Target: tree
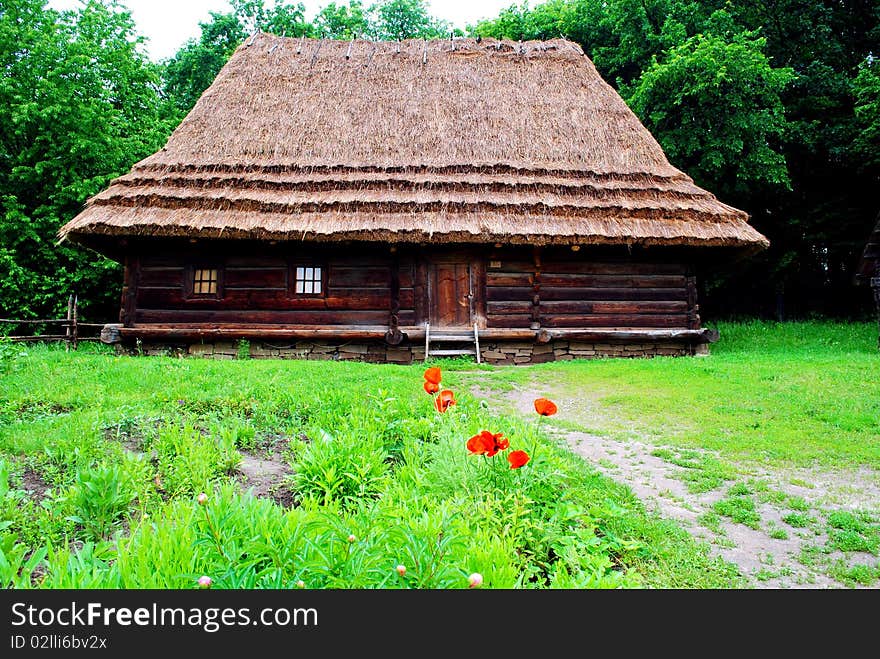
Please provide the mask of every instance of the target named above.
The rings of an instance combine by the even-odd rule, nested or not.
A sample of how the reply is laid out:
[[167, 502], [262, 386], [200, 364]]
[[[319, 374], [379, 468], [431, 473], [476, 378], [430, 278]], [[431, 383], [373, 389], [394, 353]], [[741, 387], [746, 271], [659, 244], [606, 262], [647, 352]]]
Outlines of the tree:
[[853, 144], [854, 155], [867, 168], [872, 168], [876, 171], [880, 170], [880, 64], [875, 59], [869, 58], [859, 67], [859, 71], [853, 82], [853, 89], [856, 101], [854, 111], [857, 122], [858, 132]]
[[347, 5], [338, 5], [333, 1], [321, 9], [315, 18], [315, 31], [317, 35], [333, 39], [350, 39], [356, 36], [363, 36], [372, 32], [367, 14], [359, 0], [353, 0]]
[[412, 38], [422, 38], [427, 39], [439, 37], [449, 37], [451, 29], [449, 23], [433, 18], [429, 13], [424, 0], [385, 0], [370, 8], [373, 15], [373, 31], [376, 38], [384, 40], [400, 40]]
[[58, 12], [46, 9], [42, 0], [5, 0], [0, 8], [0, 314], [16, 317], [38, 317], [60, 313], [70, 292], [77, 292], [86, 314], [109, 320], [118, 312], [119, 270], [115, 263], [69, 244], [56, 245], [57, 230], [80, 210], [85, 200], [105, 187], [110, 179], [127, 171], [132, 164], [160, 148], [171, 129], [159, 93], [159, 70], [145, 55], [129, 13], [114, 2], [90, 1], [76, 11]]
[[211, 12], [211, 21], [200, 23], [201, 33], [198, 39], [187, 42], [175, 55], [165, 62], [164, 81], [164, 92], [178, 111], [175, 118], [178, 123], [194, 105], [201, 95], [214, 80], [221, 69], [238, 46], [257, 29], [271, 34], [291, 36], [312, 36], [313, 26], [304, 19], [304, 7], [301, 3], [295, 4], [277, 2], [270, 8], [266, 7], [264, 0], [231, 0], [234, 12], [225, 14]]
[[728, 199], [748, 200], [750, 193], [762, 186], [789, 186], [787, 167], [779, 148], [786, 126], [781, 94], [794, 75], [790, 69], [773, 69], [763, 52], [766, 41], [753, 33], [741, 33], [729, 41], [720, 37], [708, 35], [693, 37], [668, 52], [662, 61], [656, 59], [634, 85], [627, 102], [660, 142], [670, 160], [693, 177], [697, 183]]
[[240, 21], [234, 14], [221, 14], [212, 12], [210, 22], [200, 23], [201, 33], [198, 41], [191, 41], [185, 44], [173, 57], [166, 62], [164, 74], [166, 94], [178, 110], [180, 119], [190, 110], [207, 87], [211, 84], [222, 67], [247, 35]]

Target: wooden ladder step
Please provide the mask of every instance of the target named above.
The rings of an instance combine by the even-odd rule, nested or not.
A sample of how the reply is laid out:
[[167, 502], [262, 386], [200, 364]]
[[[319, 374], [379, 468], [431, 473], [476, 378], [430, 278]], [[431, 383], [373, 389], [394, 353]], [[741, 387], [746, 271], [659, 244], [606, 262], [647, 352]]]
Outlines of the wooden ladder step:
[[444, 349], [438, 350], [433, 348], [430, 352], [430, 356], [448, 356], [471, 355], [476, 355], [476, 349]]
[[473, 343], [474, 339], [472, 335], [459, 335], [437, 334], [431, 334], [430, 338], [431, 342], [466, 342]]

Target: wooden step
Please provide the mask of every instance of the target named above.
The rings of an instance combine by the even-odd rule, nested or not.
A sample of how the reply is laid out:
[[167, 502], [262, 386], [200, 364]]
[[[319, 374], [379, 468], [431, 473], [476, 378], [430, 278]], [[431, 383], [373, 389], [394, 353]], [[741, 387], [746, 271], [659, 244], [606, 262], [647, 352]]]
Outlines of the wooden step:
[[473, 334], [460, 334], [456, 335], [450, 334], [430, 334], [430, 342], [466, 342], [473, 343], [474, 339]]
[[433, 349], [429, 351], [429, 356], [449, 356], [472, 355], [476, 355], [476, 349], [445, 349], [437, 350]]

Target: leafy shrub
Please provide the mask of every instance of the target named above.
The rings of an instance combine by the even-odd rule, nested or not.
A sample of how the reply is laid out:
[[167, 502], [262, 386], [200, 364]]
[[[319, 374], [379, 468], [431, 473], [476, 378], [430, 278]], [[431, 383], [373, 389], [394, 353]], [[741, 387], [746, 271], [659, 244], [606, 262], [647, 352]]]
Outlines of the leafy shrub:
[[337, 501], [350, 506], [360, 500], [375, 497], [379, 492], [389, 472], [388, 455], [381, 437], [353, 440], [346, 437], [335, 437], [325, 432], [317, 439], [308, 444], [295, 464], [294, 484], [298, 495], [304, 498], [313, 498], [327, 504]]
[[138, 494], [134, 484], [126, 472], [118, 465], [100, 465], [77, 473], [74, 485], [68, 495], [68, 501], [74, 513], [66, 518], [80, 525], [87, 536], [96, 540], [106, 538], [127, 511], [128, 507]]
[[161, 488], [170, 496], [197, 492], [210, 489], [211, 482], [223, 474], [231, 474], [240, 463], [241, 457], [235, 447], [235, 437], [229, 434], [218, 437], [208, 436], [190, 424], [170, 424], [159, 429], [151, 446], [157, 456]]

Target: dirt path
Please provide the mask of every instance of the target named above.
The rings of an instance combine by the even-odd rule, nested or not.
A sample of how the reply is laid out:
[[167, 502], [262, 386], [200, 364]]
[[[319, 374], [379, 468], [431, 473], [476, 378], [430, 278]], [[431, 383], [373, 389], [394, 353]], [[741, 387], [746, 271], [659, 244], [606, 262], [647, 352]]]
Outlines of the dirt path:
[[[709, 543], [711, 552], [737, 565], [754, 588], [840, 588], [859, 585], [850, 581], [832, 578], [834, 566], [839, 570], [856, 565], [880, 567], [877, 556], [867, 552], [828, 551], [828, 528], [820, 519], [833, 510], [876, 510], [880, 499], [880, 474], [864, 471], [848, 473], [802, 469], [772, 470], [728, 462], [735, 476], [703, 491], [690, 487], [693, 465], [701, 459], [716, 457], [704, 451], [682, 450], [657, 445], [641, 439], [621, 439], [561, 428], [548, 424], [547, 430], [606, 475], [629, 486], [651, 512], [676, 520], [693, 535]], [[475, 396], [495, 406], [497, 412], [515, 411], [526, 416], [534, 415], [533, 403], [536, 390], [554, 399], [560, 408], [556, 419], [578, 424], [578, 415], [584, 413], [583, 400], [569, 400], [562, 391], [541, 383], [503, 393], [485, 391], [474, 385], [471, 390]], [[755, 504], [754, 511], [761, 521], [749, 520], [753, 527], [717, 513], [716, 503], [731, 496], [730, 489], [736, 482], [760, 484], [761, 492], [745, 492]], [[793, 500], [802, 511], [799, 515], [806, 521], [803, 527], [792, 527], [783, 520]], [[590, 414], [601, 414], [597, 401]]]

